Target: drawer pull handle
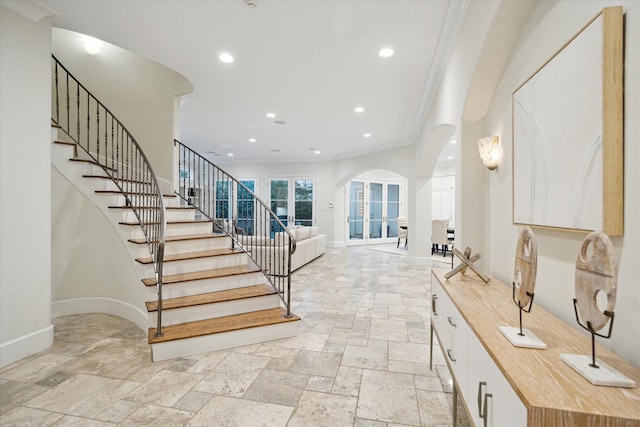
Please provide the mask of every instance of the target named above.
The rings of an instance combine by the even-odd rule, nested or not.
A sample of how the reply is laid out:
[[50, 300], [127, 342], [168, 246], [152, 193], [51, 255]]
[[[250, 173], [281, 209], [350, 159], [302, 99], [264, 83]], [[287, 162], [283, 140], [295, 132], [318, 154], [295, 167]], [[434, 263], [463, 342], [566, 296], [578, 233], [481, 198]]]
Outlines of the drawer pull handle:
[[447, 319], [450, 325], [454, 327], [458, 326], [453, 322], [453, 318], [451, 316], [447, 316]]
[[452, 351], [451, 349], [447, 349], [447, 354], [449, 358], [452, 362], [456, 362], [456, 360], [452, 355]]
[[483, 408], [483, 415], [482, 415], [484, 427], [487, 427], [488, 419], [488, 411], [487, 400], [488, 398], [492, 398], [492, 394], [490, 393], [485, 393], [484, 397]]
[[432, 312], [434, 316], [438, 316], [437, 309], [436, 303], [438, 298], [437, 295], [433, 295], [432, 298]]
[[479, 417], [484, 419], [483, 414], [482, 405], [483, 401], [482, 388], [486, 386], [486, 382], [482, 381], [483, 382], [479, 382], [478, 392], [477, 396], [478, 404]]

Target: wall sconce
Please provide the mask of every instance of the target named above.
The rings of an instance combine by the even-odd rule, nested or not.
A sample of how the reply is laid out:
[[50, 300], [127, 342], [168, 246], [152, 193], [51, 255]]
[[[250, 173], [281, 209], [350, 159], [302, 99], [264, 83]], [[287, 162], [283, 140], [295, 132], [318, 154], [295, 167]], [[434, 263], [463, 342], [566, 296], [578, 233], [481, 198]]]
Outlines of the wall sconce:
[[482, 138], [478, 140], [478, 146], [479, 154], [481, 158], [484, 165], [490, 170], [495, 170], [498, 166], [500, 162], [501, 156], [500, 138], [497, 136], [488, 137]]

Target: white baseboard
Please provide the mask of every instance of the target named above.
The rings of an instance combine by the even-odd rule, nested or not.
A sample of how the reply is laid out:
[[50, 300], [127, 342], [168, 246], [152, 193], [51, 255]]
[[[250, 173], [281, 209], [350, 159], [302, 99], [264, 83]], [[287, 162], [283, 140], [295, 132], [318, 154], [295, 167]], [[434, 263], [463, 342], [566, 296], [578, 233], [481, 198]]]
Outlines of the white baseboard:
[[0, 368], [11, 364], [23, 358], [47, 349], [53, 345], [54, 339], [54, 326], [50, 325], [40, 330], [23, 336], [6, 343], [0, 344]]
[[90, 297], [86, 298], [79, 298], [56, 301], [52, 302], [52, 318], [68, 315], [90, 313], [101, 313], [113, 315], [126, 319], [133, 323], [145, 332], [148, 330], [148, 313], [143, 311], [132, 305], [122, 301], [110, 298], [102, 297]]

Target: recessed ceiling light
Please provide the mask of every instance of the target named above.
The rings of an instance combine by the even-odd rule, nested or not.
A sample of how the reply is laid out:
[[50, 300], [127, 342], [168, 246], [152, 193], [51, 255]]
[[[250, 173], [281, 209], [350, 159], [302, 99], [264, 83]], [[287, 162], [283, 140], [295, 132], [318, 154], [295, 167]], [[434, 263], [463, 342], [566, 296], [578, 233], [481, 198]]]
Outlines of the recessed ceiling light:
[[314, 154], [320, 154], [320, 150], [316, 150], [315, 149]]
[[274, 113], [268, 113], [267, 112], [266, 117], [271, 118], [275, 118], [276, 116], [276, 114]]
[[385, 58], [392, 56], [394, 53], [393, 49], [389, 48], [382, 48], [379, 52], [379, 56]]
[[361, 113], [365, 111], [366, 110], [362, 107], [357, 107], [353, 110], [357, 113]]
[[224, 52], [219, 55], [219, 60], [225, 63], [230, 63], [234, 62], [234, 58], [233, 57], [230, 53], [226, 52]]
[[255, 143], [257, 140], [255, 138], [251, 138], [250, 137], [249, 142]]
[[455, 158], [452, 156], [448, 156], [447, 158], [448, 160], [452, 160]]
[[371, 134], [369, 133], [364, 133], [363, 136], [365, 138], [370, 138], [371, 136]]
[[457, 141], [453, 140], [449, 143], [454, 144], [456, 144]]
[[272, 123], [280, 125], [284, 125], [288, 122], [281, 120], [277, 120]]
[[228, 153], [227, 154], [228, 157], [233, 157], [234, 155], [234, 153], [230, 153], [232, 152]]
[[99, 53], [100, 49], [100, 41], [92, 37], [86, 37], [84, 46], [86, 51], [91, 55], [95, 55]]

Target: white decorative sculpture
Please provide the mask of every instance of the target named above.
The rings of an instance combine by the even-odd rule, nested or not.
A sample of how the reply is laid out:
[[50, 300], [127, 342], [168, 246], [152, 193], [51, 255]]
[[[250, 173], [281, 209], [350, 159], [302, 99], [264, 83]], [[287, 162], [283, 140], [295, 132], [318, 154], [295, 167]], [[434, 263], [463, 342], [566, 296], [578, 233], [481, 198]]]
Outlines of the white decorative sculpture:
[[530, 227], [525, 227], [521, 233], [516, 248], [514, 268], [513, 296], [513, 300], [519, 309], [519, 328], [501, 326], [500, 329], [505, 336], [514, 346], [531, 348], [546, 349], [546, 344], [542, 341], [531, 331], [522, 327], [522, 311], [529, 313], [532, 308], [537, 269], [537, 246], [533, 232]]
[[[584, 240], [576, 261], [574, 310], [578, 324], [591, 333], [592, 347], [592, 354], [590, 359], [587, 355], [567, 354], [561, 354], [561, 359], [593, 384], [597, 385], [635, 388], [635, 382], [600, 360], [596, 360], [595, 351], [595, 336], [610, 338], [612, 331], [617, 284], [617, 267], [614, 257], [613, 245], [607, 235], [599, 231], [593, 231]], [[598, 296], [601, 292], [606, 296], [606, 307], [602, 312], [598, 305]], [[609, 323], [608, 333], [604, 335], [597, 333]]]

